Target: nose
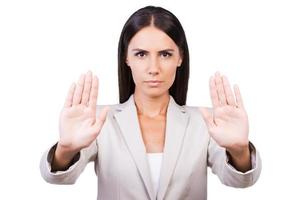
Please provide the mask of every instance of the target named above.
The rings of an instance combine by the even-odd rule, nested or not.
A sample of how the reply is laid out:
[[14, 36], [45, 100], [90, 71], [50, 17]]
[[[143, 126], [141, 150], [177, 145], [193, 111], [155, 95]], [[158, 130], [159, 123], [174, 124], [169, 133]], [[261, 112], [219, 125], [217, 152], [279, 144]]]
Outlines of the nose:
[[154, 57], [150, 59], [149, 64], [148, 70], [148, 74], [154, 76], [159, 74], [160, 66], [160, 64], [157, 58]]

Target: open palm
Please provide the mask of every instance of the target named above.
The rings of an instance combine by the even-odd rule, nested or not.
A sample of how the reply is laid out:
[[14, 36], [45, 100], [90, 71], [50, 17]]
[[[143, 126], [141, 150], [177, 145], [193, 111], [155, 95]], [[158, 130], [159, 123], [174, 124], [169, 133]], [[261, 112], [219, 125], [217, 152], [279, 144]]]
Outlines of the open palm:
[[64, 147], [74, 150], [79, 150], [90, 145], [94, 141], [98, 135], [105, 120], [108, 108], [106, 108], [100, 113], [99, 117], [96, 117], [96, 105], [98, 93], [98, 79], [95, 75], [93, 78], [91, 71], [86, 74], [83, 74], [80, 78], [77, 84], [73, 83], [69, 91], [64, 107], [61, 112], [59, 125], [60, 131], [60, 137], [59, 144]]
[[228, 79], [224, 76], [221, 77], [218, 71], [210, 80], [210, 90], [211, 98], [213, 106], [212, 110], [205, 108], [200, 108], [207, 125], [208, 131], [213, 139], [221, 146], [228, 149], [233, 148], [245, 147], [248, 143], [248, 136], [249, 130], [248, 119], [246, 111], [244, 108], [241, 95], [238, 87], [234, 85], [234, 95], [231, 89]]

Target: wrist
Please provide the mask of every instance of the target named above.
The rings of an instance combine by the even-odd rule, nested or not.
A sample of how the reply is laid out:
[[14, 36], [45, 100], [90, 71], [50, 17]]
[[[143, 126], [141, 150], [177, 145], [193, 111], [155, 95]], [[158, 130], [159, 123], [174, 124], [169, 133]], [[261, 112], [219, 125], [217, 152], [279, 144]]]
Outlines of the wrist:
[[57, 171], [61, 170], [63, 171], [68, 169], [72, 161], [76, 155], [79, 151], [70, 150], [70, 149], [63, 146], [58, 143], [56, 147], [53, 160], [51, 165], [52, 167], [52, 171]]
[[248, 157], [246, 156], [250, 154], [249, 143], [246, 145], [236, 147], [226, 148], [226, 150], [232, 157], [239, 158]]
[[251, 156], [249, 144], [247, 146], [242, 148], [236, 149], [226, 149], [226, 151], [229, 155], [228, 154], [229, 159], [229, 163], [233, 165], [236, 169], [240, 171], [245, 172], [251, 169]]
[[55, 157], [56, 157], [60, 160], [70, 160], [81, 150], [70, 149], [72, 148], [67, 147], [62, 145], [58, 142], [55, 153]]
[[249, 140], [248, 142], [241, 144], [243, 145], [238, 145], [227, 147], [226, 146], [226, 151], [232, 156], [236, 158], [241, 158], [247, 156], [250, 152]]

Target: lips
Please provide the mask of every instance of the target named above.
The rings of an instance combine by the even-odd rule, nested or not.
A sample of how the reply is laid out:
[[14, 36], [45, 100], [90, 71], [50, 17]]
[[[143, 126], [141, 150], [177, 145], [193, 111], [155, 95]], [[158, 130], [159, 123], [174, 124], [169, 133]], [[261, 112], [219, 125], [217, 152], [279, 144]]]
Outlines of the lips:
[[163, 81], [155, 80], [148, 80], [150, 81], [146, 81], [144, 82], [151, 83], [161, 83]]
[[157, 87], [164, 81], [154, 80], [150, 80], [148, 81], [144, 81], [151, 87]]

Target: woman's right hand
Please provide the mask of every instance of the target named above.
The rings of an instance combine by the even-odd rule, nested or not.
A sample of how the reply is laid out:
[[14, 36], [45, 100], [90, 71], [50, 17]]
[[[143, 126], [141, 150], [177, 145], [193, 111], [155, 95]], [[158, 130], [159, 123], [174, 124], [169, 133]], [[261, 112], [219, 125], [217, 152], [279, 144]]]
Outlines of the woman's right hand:
[[58, 144], [59, 148], [67, 152], [79, 152], [83, 148], [88, 147], [96, 138], [100, 132], [103, 125], [105, 121], [107, 113], [109, 108], [105, 107], [100, 113], [98, 117], [96, 117], [96, 107], [98, 92], [98, 78], [89, 71], [87, 74], [82, 74], [79, 79], [77, 84], [73, 83], [70, 88], [63, 108], [60, 115], [59, 127], [60, 137]]

